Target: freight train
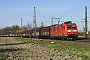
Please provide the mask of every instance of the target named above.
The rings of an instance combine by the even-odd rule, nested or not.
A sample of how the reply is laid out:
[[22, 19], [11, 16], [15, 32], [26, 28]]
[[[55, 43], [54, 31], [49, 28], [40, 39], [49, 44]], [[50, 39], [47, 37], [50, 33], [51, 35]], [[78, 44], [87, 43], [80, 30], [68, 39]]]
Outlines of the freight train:
[[57, 39], [61, 39], [62, 40], [71, 38], [74, 39], [78, 38], [78, 29], [76, 23], [72, 23], [72, 21], [67, 21], [61, 24], [55, 24], [50, 26], [44, 27], [40, 27], [36, 29], [36, 34], [34, 35], [34, 33], [33, 29], [29, 31], [31, 33], [29, 34], [26, 33], [25, 36], [29, 36], [34, 37], [32, 36], [40, 38], [48, 38]]

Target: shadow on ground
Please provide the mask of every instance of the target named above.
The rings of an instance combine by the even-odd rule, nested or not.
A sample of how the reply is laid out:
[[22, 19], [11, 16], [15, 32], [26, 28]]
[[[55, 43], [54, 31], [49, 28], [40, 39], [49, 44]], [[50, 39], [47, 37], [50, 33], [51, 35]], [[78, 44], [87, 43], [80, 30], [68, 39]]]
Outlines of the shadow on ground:
[[13, 45], [25, 44], [27, 44], [22, 42], [20, 43], [12, 43], [4, 44], [0, 44], [0, 46], [2, 46]]
[[[20, 45], [20, 44], [26, 44], [26, 43], [12, 43], [12, 44], [0, 44], [0, 47], [2, 47], [2, 48], [0, 48], [0, 53], [5, 53], [5, 52], [14, 52], [14, 51], [26, 50], [21, 48], [20, 47], [18, 48], [18, 47], [12, 47], [12, 45]], [[8, 45], [9, 47], [7, 47]], [[3, 47], [2, 46], [3, 46]], [[6, 46], [6, 47], [5, 46]]]
[[0, 49], [0, 53], [11, 52], [23, 50], [26, 50], [21, 48], [13, 49], [15, 48], [11, 49]]

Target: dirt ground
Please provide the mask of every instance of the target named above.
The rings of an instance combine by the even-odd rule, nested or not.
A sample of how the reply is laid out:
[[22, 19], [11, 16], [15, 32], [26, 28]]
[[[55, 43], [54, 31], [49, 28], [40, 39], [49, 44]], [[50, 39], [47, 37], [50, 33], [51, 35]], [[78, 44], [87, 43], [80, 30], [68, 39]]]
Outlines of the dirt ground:
[[63, 51], [60, 52], [54, 49], [53, 49], [43, 46], [31, 43], [26, 43], [19, 41], [15, 40], [14, 38], [4, 37], [0, 37], [0, 53], [2, 54], [6, 54], [7, 55], [7, 59], [5, 60], [82, 60], [81, 57], [74, 56], [69, 54], [70, 53], [61, 52]]

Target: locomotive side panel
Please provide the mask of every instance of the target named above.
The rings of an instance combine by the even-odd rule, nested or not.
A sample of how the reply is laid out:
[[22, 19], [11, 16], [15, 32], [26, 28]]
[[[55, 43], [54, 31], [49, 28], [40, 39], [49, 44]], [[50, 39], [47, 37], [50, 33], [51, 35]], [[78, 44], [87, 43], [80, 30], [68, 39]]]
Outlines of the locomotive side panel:
[[63, 26], [57, 25], [53, 25], [52, 27], [51, 25], [50, 34], [51, 38], [55, 39], [59, 39], [60, 38], [63, 36], [65, 30]]
[[52, 26], [50, 28], [50, 36], [54, 36], [55, 34], [55, 28], [56, 27]]
[[59, 26], [58, 29], [58, 34], [57, 32], [58, 36], [63, 36], [65, 31], [64, 26]]

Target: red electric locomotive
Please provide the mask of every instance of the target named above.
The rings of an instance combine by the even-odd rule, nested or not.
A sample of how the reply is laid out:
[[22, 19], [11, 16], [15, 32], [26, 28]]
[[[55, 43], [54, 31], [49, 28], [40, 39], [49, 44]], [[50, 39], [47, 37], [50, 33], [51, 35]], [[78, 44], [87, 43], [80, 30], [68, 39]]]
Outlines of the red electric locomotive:
[[77, 25], [76, 24], [71, 22], [72, 21], [68, 21], [61, 24], [62, 25], [56, 24], [58, 25], [52, 25], [50, 28], [50, 34], [51, 38], [57, 39], [55, 38], [59, 39], [63, 39], [74, 38], [74, 39], [78, 37], [78, 32]]

